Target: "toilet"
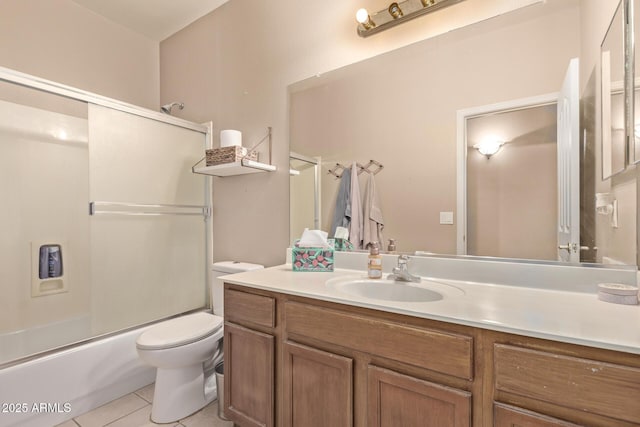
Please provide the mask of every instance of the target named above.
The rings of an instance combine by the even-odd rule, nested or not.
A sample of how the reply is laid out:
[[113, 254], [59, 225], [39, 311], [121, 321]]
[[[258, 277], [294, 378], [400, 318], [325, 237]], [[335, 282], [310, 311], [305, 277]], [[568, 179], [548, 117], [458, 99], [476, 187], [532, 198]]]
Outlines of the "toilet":
[[145, 363], [157, 368], [151, 419], [157, 423], [168, 423], [177, 421], [199, 410], [217, 398], [214, 370], [215, 366], [222, 360], [223, 316], [223, 275], [261, 269], [262, 265], [230, 261], [213, 263], [211, 283], [209, 285], [210, 303], [214, 313], [200, 312], [182, 316], [159, 323], [144, 331], [136, 340], [136, 346], [139, 357]]

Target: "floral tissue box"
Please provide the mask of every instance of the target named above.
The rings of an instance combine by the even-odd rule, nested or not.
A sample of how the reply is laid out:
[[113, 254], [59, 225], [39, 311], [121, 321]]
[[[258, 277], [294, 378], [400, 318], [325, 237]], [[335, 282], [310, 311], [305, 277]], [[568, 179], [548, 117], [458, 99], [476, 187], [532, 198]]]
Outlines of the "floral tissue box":
[[292, 267], [293, 271], [313, 272], [332, 272], [334, 269], [334, 251], [335, 243], [334, 239], [328, 239], [329, 248], [302, 248], [298, 246], [299, 240], [295, 240], [292, 250]]

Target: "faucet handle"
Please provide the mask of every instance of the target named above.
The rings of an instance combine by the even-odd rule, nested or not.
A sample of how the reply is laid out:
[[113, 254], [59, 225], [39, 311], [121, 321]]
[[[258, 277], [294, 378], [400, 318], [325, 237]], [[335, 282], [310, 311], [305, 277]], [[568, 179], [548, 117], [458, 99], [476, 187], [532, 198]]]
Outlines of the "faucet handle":
[[403, 264], [407, 264], [410, 258], [408, 255], [404, 254], [400, 255], [399, 255], [397, 262], [398, 262], [398, 265]]

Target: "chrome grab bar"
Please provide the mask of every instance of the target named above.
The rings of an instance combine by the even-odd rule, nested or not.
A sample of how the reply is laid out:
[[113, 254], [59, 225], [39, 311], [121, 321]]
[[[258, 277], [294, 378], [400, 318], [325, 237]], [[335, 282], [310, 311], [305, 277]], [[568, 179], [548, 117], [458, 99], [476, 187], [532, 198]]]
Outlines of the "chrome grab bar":
[[[89, 215], [117, 215], [140, 216], [156, 216], [171, 215], [194, 216], [201, 216], [208, 217], [212, 214], [210, 206], [194, 205], [164, 204], [149, 204], [129, 203], [115, 202], [93, 201], [89, 203]], [[145, 210], [137, 211], [115, 210], [98, 210], [97, 207], [117, 207], [151, 209], [168, 209], [172, 208], [191, 209], [196, 209], [200, 212], [162, 211]]]

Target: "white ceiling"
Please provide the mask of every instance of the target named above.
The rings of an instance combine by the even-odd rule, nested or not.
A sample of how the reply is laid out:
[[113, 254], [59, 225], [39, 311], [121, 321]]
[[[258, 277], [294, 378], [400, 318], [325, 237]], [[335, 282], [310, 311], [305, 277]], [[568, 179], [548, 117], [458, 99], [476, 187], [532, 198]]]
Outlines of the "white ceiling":
[[227, 2], [229, 0], [73, 0], [74, 2], [95, 12], [110, 20], [129, 28], [154, 40], [161, 41]]

